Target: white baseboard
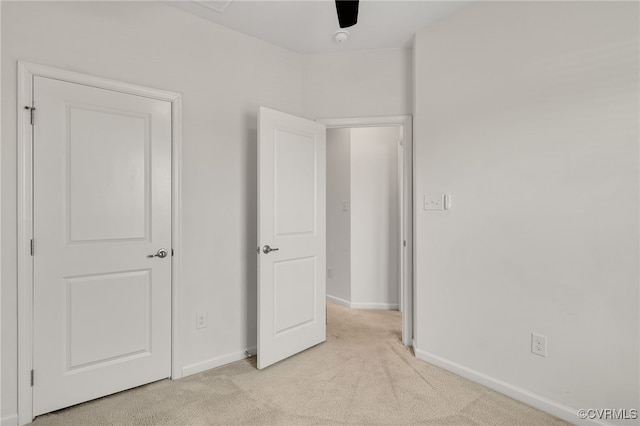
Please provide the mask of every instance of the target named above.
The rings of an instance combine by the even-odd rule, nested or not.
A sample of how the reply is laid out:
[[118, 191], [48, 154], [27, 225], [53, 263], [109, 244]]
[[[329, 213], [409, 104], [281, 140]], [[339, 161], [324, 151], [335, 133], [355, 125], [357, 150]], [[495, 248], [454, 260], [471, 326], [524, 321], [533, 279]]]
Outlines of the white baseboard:
[[[184, 377], [205, 371], [247, 358], [245, 351], [240, 351], [232, 353], [186, 366], [182, 368], [182, 377]], [[257, 352], [257, 347], [253, 347], [246, 350], [251, 356], [255, 356]]]
[[344, 299], [333, 296], [327, 294], [326, 298], [330, 301], [340, 305], [348, 307], [352, 309], [375, 310], [398, 310], [398, 304], [378, 303], [365, 303], [351, 302]]
[[578, 409], [567, 406], [511, 384], [435, 355], [417, 348], [414, 339], [413, 346], [415, 356], [419, 359], [430, 363], [494, 390], [514, 399], [541, 410], [564, 420], [572, 424], [593, 426], [594, 425], [607, 426], [611, 424], [589, 419], [582, 420], [577, 416]]
[[327, 294], [326, 298], [331, 301], [337, 304], [351, 308], [351, 304], [349, 301], [333, 296]]
[[0, 425], [3, 426], [17, 426], [18, 424], [18, 415], [16, 414], [15, 414], [3, 417], [0, 421]]
[[398, 304], [378, 303], [357, 303], [351, 302], [351, 309], [378, 310], [398, 310]]

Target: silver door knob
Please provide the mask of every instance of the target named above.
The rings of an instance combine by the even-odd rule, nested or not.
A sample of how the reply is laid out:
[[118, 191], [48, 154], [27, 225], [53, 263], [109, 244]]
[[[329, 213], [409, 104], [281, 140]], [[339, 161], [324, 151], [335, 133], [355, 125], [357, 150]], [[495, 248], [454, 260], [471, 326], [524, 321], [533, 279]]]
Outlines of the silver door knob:
[[166, 249], [162, 248], [158, 250], [156, 254], [152, 254], [147, 256], [149, 258], [157, 257], [161, 258], [165, 258], [168, 254], [168, 252]]
[[280, 249], [278, 248], [272, 248], [268, 245], [265, 245], [263, 248], [263, 253], [267, 254], [271, 252], [272, 251], [277, 251]]

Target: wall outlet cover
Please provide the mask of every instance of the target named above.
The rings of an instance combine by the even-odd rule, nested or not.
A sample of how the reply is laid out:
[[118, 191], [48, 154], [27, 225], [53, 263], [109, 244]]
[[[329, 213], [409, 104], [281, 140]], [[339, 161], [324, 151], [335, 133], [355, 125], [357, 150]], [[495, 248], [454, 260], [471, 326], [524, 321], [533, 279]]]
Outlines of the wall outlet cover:
[[547, 337], [536, 333], [531, 333], [531, 353], [545, 357], [547, 356]]
[[447, 195], [440, 193], [429, 193], [424, 195], [424, 201], [423, 205], [425, 210], [430, 211], [442, 211], [446, 210], [447, 206]]
[[207, 316], [206, 312], [197, 312], [196, 315], [196, 327], [197, 329], [206, 328], [207, 326]]

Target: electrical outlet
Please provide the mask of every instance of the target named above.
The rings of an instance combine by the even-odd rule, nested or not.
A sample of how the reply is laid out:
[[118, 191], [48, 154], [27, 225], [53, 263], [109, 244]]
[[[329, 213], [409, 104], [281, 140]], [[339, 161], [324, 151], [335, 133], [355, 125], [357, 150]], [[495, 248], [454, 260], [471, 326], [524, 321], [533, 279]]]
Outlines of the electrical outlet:
[[347, 200], [341, 200], [341, 208], [342, 212], [348, 212], [349, 210], [349, 201]]
[[196, 327], [197, 329], [206, 328], [207, 326], [207, 316], [206, 312], [197, 312], [196, 315]]
[[327, 278], [331, 279], [332, 278], [333, 278], [334, 273], [333, 268], [329, 267], [327, 270]]
[[547, 356], [547, 340], [546, 336], [540, 335], [532, 332], [531, 337], [531, 353], [545, 357]]
[[442, 211], [447, 209], [446, 201], [447, 201], [447, 194], [424, 194], [424, 201], [423, 206], [424, 210], [437, 211]]

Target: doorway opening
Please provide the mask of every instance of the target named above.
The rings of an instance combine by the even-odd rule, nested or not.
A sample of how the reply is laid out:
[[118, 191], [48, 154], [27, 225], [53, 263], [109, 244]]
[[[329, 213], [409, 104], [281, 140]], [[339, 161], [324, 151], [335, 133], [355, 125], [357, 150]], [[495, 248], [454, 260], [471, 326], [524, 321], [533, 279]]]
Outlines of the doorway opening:
[[375, 309], [400, 310], [402, 318], [402, 342], [411, 346], [413, 338], [412, 237], [412, 151], [411, 116], [349, 119], [319, 120], [327, 125], [327, 300], [355, 309]]

